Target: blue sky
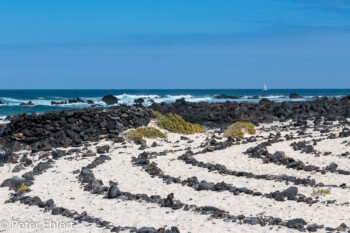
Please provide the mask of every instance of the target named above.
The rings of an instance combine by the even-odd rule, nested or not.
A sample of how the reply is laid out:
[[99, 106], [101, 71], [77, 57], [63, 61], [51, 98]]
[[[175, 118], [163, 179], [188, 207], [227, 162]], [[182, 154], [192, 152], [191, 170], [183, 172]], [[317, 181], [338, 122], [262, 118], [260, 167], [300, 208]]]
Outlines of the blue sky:
[[80, 0], [70, 1], [62, 0], [50, 1], [44, 0], [26, 1], [6, 0], [0, 2], [0, 89], [31, 88], [166, 88], [260, 88], [265, 81], [270, 88], [350, 88], [350, 1], [346, 0], [204, 0], [199, 1], [187, 0], [122, 0], [100, 1]]

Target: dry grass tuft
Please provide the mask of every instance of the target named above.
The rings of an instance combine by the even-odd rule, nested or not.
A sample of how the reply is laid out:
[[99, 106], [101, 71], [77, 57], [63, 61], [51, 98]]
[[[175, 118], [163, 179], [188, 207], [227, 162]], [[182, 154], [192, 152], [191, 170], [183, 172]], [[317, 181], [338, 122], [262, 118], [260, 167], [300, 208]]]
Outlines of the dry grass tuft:
[[329, 189], [319, 189], [317, 190], [313, 190], [313, 195], [318, 196], [322, 195], [323, 196], [331, 194], [331, 190]]
[[158, 123], [157, 121], [158, 126], [171, 132], [183, 134], [188, 134], [203, 133], [203, 128], [198, 124], [194, 124], [187, 122], [181, 117], [179, 115], [170, 113], [165, 116], [161, 114], [157, 111], [153, 111], [153, 113], [154, 117], [158, 119]]
[[153, 127], [140, 127], [136, 129], [134, 129], [129, 131], [128, 136], [129, 139], [142, 138], [149, 138], [153, 139], [160, 138], [166, 138], [167, 136], [166, 134], [162, 132], [158, 129]]
[[253, 124], [245, 122], [237, 122], [232, 125], [228, 127], [229, 128], [225, 131], [225, 135], [226, 137], [237, 138], [243, 138], [246, 132], [247, 133], [252, 135], [256, 134], [255, 127]]

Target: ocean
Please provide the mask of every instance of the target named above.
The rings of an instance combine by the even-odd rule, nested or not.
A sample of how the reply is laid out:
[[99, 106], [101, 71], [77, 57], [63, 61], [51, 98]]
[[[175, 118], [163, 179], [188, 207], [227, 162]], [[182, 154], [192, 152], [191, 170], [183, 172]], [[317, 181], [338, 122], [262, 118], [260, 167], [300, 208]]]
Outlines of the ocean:
[[[83, 101], [92, 100], [97, 104], [106, 105], [99, 100], [106, 95], [111, 94], [117, 97], [119, 101], [117, 105], [122, 104], [132, 105], [137, 98], [145, 98], [144, 106], [152, 104], [151, 100], [158, 103], [164, 102], [169, 103], [173, 102], [177, 99], [184, 98], [188, 101], [195, 102], [224, 102], [228, 99], [217, 99], [213, 97], [220, 94], [240, 97], [240, 99], [231, 99], [228, 101], [236, 101], [240, 102], [244, 101], [259, 102], [261, 98], [267, 98], [276, 102], [289, 101], [306, 101], [313, 100], [318, 97], [340, 98], [346, 95], [350, 95], [350, 89], [273, 89], [266, 91], [258, 89], [170, 89], [168, 90], [164, 89], [158, 90], [154, 89], [150, 90], [129, 90], [125, 89], [121, 90], [0, 90], [0, 100], [3, 104], [0, 107], [0, 123], [6, 123], [5, 116], [21, 113], [43, 113], [49, 111], [55, 111], [84, 108], [91, 105], [84, 103], [63, 104], [58, 106], [51, 105], [51, 101], [66, 101], [80, 97]], [[304, 98], [292, 99], [288, 98], [291, 93], [296, 93]], [[32, 101], [35, 106], [21, 106], [20, 103]], [[258, 96], [258, 99], [250, 99], [254, 96]]]

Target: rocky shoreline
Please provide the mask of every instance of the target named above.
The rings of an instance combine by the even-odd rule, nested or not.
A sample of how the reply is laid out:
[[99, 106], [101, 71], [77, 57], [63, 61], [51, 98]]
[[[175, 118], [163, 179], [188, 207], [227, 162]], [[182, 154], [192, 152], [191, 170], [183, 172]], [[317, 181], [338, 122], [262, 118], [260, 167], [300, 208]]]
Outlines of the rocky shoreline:
[[182, 117], [187, 121], [194, 123], [198, 123], [211, 128], [226, 126], [237, 121], [244, 121], [251, 122], [255, 124], [277, 121], [283, 122], [290, 119], [301, 125], [307, 120], [312, 120], [316, 121], [322, 117], [327, 121], [345, 120], [350, 117], [350, 96], [346, 96], [341, 99], [331, 99], [323, 98], [318, 100], [307, 102], [288, 102], [276, 103], [263, 98], [258, 104], [245, 102], [206, 103], [208, 102], [195, 103], [187, 102], [183, 99], [178, 99], [174, 104], [160, 104], [154, 103], [148, 108], [135, 104], [138, 106], [124, 106], [112, 107], [105, 109], [93, 109], [87, 108], [83, 110], [75, 110], [56, 112], [49, 112], [42, 114], [19, 114], [11, 117], [11, 122], [5, 125], [0, 128], [0, 142], [5, 143], [16, 141], [31, 145], [34, 150], [50, 150], [51, 147], [64, 146], [81, 146], [83, 141], [97, 141], [101, 135], [107, 135], [113, 138], [126, 129], [147, 125], [152, 115], [150, 108], [164, 114], [171, 113], [176, 113]]
[[160, 104], [154, 103], [149, 107], [162, 113], [172, 112], [181, 116], [186, 120], [190, 122], [197, 123], [213, 127], [219, 127], [224, 124], [228, 124], [237, 121], [248, 121], [256, 124], [277, 121], [284, 121], [290, 119], [297, 120], [316, 119], [322, 117], [329, 121], [333, 121], [350, 117], [350, 96], [347, 96], [340, 99], [332, 99], [324, 98], [313, 101], [299, 102], [283, 102], [277, 103], [264, 98], [257, 104], [249, 102], [232, 102], [228, 101], [223, 103], [210, 103], [206, 102], [196, 103], [187, 102], [183, 99], [179, 99], [173, 104]]

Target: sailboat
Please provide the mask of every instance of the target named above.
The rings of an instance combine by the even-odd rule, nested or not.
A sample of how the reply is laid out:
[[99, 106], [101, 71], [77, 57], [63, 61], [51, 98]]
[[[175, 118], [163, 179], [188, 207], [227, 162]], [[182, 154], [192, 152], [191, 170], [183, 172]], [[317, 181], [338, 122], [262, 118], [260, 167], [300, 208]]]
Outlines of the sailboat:
[[263, 91], [268, 91], [268, 89], [265, 83], [264, 86]]

